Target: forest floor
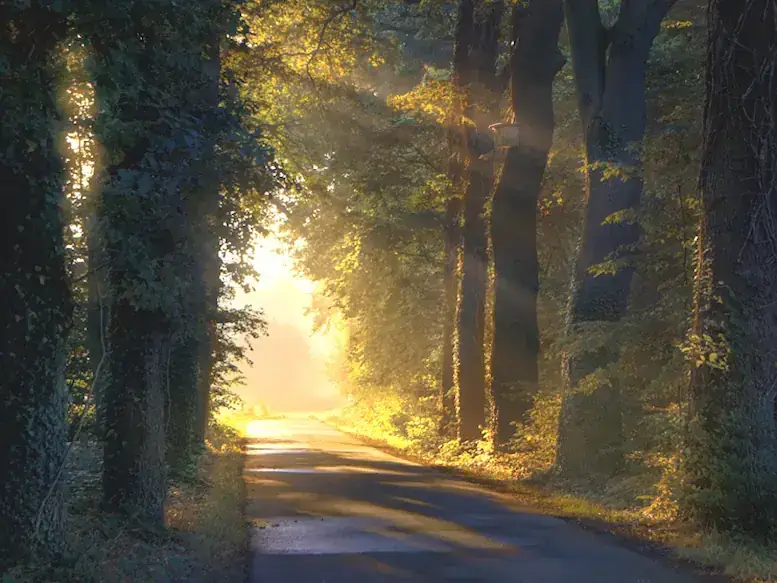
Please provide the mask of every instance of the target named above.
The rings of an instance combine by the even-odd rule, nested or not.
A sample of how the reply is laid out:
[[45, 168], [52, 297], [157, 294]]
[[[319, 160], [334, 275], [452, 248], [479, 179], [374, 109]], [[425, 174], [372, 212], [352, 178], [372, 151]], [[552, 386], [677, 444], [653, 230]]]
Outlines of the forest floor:
[[599, 494], [589, 494], [578, 489], [574, 490], [552, 481], [522, 480], [515, 478], [515, 469], [495, 455], [482, 455], [480, 463], [473, 463], [473, 455], [439, 457], [439, 452], [421, 445], [396, 439], [379, 429], [368, 428], [339, 412], [318, 417], [343, 432], [390, 454], [452, 474], [495, 491], [515, 496], [528, 508], [569, 521], [598, 535], [612, 539], [620, 545], [650, 557], [671, 563], [682, 569], [702, 575], [711, 583], [739, 582], [748, 583], [777, 583], [777, 548], [764, 546], [749, 540], [741, 540], [713, 533], [703, 533], [689, 524], [677, 521], [647, 521], [637, 508], [624, 507], [621, 500], [608, 501]]
[[67, 487], [66, 545], [62, 558], [54, 564], [20, 567], [4, 576], [3, 583], [109, 583], [130, 581], [162, 583], [181, 582], [204, 583], [208, 582], [243, 583], [246, 577], [248, 550], [248, 541], [244, 518], [244, 485], [241, 478], [244, 458], [243, 440], [236, 432], [223, 428], [210, 432], [207, 451], [200, 459], [194, 479], [171, 487], [168, 501], [165, 532], [153, 536], [131, 531], [120, 521], [99, 511], [100, 493], [101, 449], [97, 442], [84, 441], [73, 446], [64, 475]]

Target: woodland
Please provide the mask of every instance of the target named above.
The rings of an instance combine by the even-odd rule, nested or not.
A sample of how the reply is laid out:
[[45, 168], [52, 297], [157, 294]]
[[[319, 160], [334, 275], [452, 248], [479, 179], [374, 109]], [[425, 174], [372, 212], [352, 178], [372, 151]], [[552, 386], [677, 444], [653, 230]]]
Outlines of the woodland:
[[[501, 467], [515, 483], [540, 484], [625, 508], [647, 524], [677, 524], [769, 545], [777, 538], [777, 212], [777, 66], [777, 4], [772, 0], [458, 0], [0, 0], [0, 188], [5, 201], [0, 242], [0, 371], [0, 572], [32, 564], [79, 563], [67, 543], [78, 511], [132, 527], [133, 537], [165, 537], [173, 493], [197, 480], [203, 459], [235, 436], [218, 422], [216, 412], [240, 406], [234, 390], [250, 339], [266, 333], [262, 310], [232, 308], [234, 293], [254, 280], [251, 249], [277, 222], [300, 274], [317, 284], [312, 308], [319, 328], [338, 327], [348, 340], [330, 372], [350, 401], [342, 419], [362, 434], [400, 442], [426, 455], [472, 467]], [[88, 485], [67, 469], [86, 443], [95, 452]], [[73, 489], [89, 489], [88, 508], [73, 509]]]

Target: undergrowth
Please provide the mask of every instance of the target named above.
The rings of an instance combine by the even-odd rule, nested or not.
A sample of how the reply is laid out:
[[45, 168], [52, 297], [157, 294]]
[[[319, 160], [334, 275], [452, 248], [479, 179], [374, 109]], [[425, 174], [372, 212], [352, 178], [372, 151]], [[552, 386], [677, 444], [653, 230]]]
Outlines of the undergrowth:
[[560, 403], [548, 396], [547, 401], [534, 408], [534, 416], [507, 453], [496, 453], [486, 438], [478, 442], [462, 444], [455, 439], [445, 440], [438, 437], [436, 424], [429, 415], [404, 413], [399, 425], [396, 411], [413, 411], [403, 404], [395, 410], [384, 403], [346, 408], [322, 419], [348, 433], [389, 448], [399, 455], [446, 470], [452, 470], [488, 487], [514, 495], [521, 506], [573, 521], [586, 528], [611, 533], [638, 544], [642, 549], [660, 553], [674, 560], [687, 561], [709, 573], [717, 573], [735, 580], [750, 583], [777, 583], [777, 549], [755, 541], [714, 532], [707, 532], [680, 518], [675, 500], [681, 479], [677, 456], [653, 454], [638, 460], [632, 459], [626, 470], [604, 487], [560, 481], [552, 471], [555, 453], [554, 433]]
[[242, 440], [239, 434], [227, 426], [217, 425], [210, 428], [206, 451], [199, 459], [193, 473], [194, 479], [171, 485], [166, 513], [166, 529], [161, 534], [132, 529], [124, 520], [100, 512], [100, 495], [101, 448], [95, 441], [84, 441], [74, 445], [65, 474], [68, 501], [65, 538], [61, 555], [55, 562], [18, 567], [3, 577], [2, 583], [96, 583], [143, 582], [244, 583], [247, 563], [247, 536], [243, 515], [244, 490], [241, 476], [243, 464]]

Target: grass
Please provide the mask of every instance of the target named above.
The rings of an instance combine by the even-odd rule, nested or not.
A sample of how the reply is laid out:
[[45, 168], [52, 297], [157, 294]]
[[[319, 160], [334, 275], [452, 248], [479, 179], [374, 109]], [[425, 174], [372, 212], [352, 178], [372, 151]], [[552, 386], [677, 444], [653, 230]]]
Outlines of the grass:
[[707, 581], [713, 582], [777, 583], [777, 548], [719, 533], [702, 532], [692, 524], [675, 519], [648, 519], [643, 511], [646, 505], [627, 504], [616, 488], [596, 492], [570, 486], [548, 477], [528, 478], [513, 458], [494, 454], [486, 448], [464, 449], [446, 444], [441, 447], [430, 440], [404, 438], [377, 426], [366, 423], [344, 410], [320, 419], [377, 447], [404, 458], [436, 467], [444, 472], [454, 473], [485, 487], [511, 495], [518, 506], [562, 518], [594, 532], [615, 538], [619, 544], [662, 561], [666, 561]]
[[195, 481], [171, 487], [167, 508], [165, 532], [156, 535], [130, 530], [123, 521], [99, 512], [101, 450], [95, 442], [84, 442], [74, 446], [65, 476], [68, 490], [68, 513], [66, 525], [66, 547], [57, 563], [20, 566], [4, 576], [3, 583], [114, 583], [135, 582], [164, 583], [181, 581], [200, 583], [212, 582], [243, 583], [246, 578], [248, 542], [243, 513], [244, 489], [242, 478], [243, 459], [242, 440], [237, 432], [222, 426], [210, 431], [207, 451], [199, 460]]

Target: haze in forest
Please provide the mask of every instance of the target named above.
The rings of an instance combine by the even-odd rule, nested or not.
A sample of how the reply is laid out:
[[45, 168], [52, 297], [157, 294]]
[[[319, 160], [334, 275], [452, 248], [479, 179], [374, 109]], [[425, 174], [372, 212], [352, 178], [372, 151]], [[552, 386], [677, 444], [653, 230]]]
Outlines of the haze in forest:
[[344, 401], [339, 389], [327, 373], [327, 366], [338, 349], [336, 331], [315, 332], [313, 315], [308, 313], [314, 293], [314, 284], [296, 273], [284, 246], [272, 232], [256, 245], [253, 264], [260, 277], [251, 283], [252, 290], [248, 293], [239, 290], [234, 302], [237, 307], [247, 306], [263, 310], [268, 326], [268, 335], [252, 342], [249, 358], [252, 364], [241, 363], [241, 371], [245, 378], [245, 384], [234, 388], [249, 408], [263, 405], [277, 413], [306, 411], [311, 412], [329, 410], [343, 405]]

